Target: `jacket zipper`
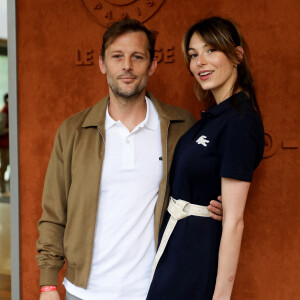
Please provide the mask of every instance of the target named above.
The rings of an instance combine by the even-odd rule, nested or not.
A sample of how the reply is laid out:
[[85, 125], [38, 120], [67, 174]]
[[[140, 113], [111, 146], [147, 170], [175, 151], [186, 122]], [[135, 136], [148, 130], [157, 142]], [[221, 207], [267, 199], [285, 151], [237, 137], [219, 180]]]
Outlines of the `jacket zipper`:
[[162, 211], [164, 206], [165, 200], [166, 192], [168, 181], [168, 134], [170, 123], [170, 121], [169, 121], [167, 129], [166, 142], [166, 181], [164, 194], [163, 201], [161, 208], [160, 215], [159, 226], [159, 228], [162, 220]]
[[[100, 196], [101, 180], [103, 171], [104, 157], [102, 160], [101, 171], [101, 172], [99, 175], [99, 183], [98, 187], [99, 187], [98, 193], [97, 206], [96, 218], [94, 230], [94, 236], [92, 248], [92, 253], [90, 263], [90, 268], [88, 278], [90, 275], [92, 264], [93, 254], [95, 238], [96, 231], [98, 220], [98, 214], [100, 203]], [[103, 135], [98, 126], [97, 125], [97, 130], [99, 133], [102, 139], [104, 148], [104, 154], [105, 152], [105, 141]]]
[[[99, 181], [99, 186], [98, 184], [99, 189], [98, 194], [98, 199], [97, 204], [98, 202], [97, 209], [97, 214], [99, 209], [100, 203], [100, 198], [101, 182], [103, 170], [104, 158], [104, 156], [102, 160], [101, 170]], [[97, 125], [97, 129], [102, 139], [104, 148], [104, 155], [105, 153], [105, 141], [103, 135], [98, 126]], [[96, 227], [98, 218], [96, 218], [95, 229], [96, 231]]]

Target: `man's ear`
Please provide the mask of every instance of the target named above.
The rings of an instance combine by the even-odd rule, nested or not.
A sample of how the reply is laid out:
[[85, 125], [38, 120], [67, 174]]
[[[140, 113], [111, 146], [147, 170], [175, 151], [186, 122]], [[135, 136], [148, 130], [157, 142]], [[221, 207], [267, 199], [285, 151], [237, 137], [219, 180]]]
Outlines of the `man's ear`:
[[104, 61], [101, 55], [99, 58], [99, 66], [102, 74], [106, 74], [106, 69]]
[[152, 61], [148, 71], [148, 76], [151, 76], [154, 72], [156, 70], [157, 64], [157, 59], [155, 58], [153, 58], [153, 61]]
[[243, 48], [241, 46], [237, 46], [236, 48], [236, 52], [239, 59], [240, 60], [236, 63], [238, 64], [243, 60], [244, 52]]

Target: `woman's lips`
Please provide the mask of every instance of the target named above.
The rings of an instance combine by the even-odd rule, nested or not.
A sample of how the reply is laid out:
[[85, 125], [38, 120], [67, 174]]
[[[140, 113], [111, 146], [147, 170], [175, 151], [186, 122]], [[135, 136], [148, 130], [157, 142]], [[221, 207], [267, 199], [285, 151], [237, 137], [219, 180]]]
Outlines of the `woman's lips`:
[[206, 71], [202, 71], [198, 73], [200, 79], [203, 80], [207, 80], [211, 75], [214, 71], [204, 70]]

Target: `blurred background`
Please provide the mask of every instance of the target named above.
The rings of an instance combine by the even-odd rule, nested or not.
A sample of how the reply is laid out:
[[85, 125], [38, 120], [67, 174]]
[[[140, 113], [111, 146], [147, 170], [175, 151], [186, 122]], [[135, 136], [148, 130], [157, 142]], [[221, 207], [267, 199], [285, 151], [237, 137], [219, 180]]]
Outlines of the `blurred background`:
[[9, 154], [8, 125], [8, 78], [7, 33], [7, 0], [0, 0], [0, 299], [4, 300], [11, 299], [11, 267], [10, 244], [10, 191], [9, 182], [10, 177]]

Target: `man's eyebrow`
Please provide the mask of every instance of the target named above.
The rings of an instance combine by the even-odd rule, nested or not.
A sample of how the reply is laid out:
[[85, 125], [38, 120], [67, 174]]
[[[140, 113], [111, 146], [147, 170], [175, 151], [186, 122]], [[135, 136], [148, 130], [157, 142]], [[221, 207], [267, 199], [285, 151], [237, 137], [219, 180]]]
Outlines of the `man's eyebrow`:
[[144, 52], [134, 51], [133, 54], [137, 54], [145, 56], [148, 55]]

